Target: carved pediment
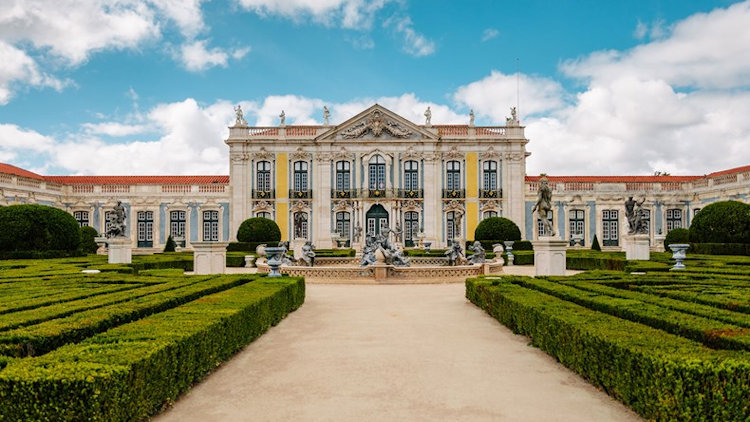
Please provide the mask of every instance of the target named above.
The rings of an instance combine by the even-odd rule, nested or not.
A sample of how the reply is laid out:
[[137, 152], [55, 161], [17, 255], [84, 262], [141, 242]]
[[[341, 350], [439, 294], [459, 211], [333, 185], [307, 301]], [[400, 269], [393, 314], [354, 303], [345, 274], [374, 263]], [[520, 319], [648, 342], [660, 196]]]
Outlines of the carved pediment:
[[345, 147], [341, 147], [340, 151], [333, 152], [331, 156], [334, 161], [342, 161], [340, 160], [349, 161], [353, 159], [354, 159], [354, 154], [348, 151]]
[[309, 152], [304, 151], [302, 147], [298, 147], [295, 151], [291, 153], [290, 158], [293, 161], [309, 161], [313, 155]]
[[261, 147], [259, 151], [258, 151], [253, 154], [253, 158], [257, 161], [266, 160], [272, 160], [274, 157], [274, 153], [266, 151], [265, 147]]
[[501, 154], [494, 149], [491, 145], [487, 150], [482, 153], [481, 152], [480, 158], [483, 160], [495, 160], [501, 158]]
[[333, 140], [349, 140], [356, 139], [367, 140], [390, 139], [437, 139], [436, 135], [379, 105], [375, 105], [332, 129], [320, 135], [316, 140], [328, 139]]
[[444, 153], [443, 156], [446, 160], [459, 160], [464, 158], [464, 153], [458, 150], [456, 146], [452, 147], [450, 151]]

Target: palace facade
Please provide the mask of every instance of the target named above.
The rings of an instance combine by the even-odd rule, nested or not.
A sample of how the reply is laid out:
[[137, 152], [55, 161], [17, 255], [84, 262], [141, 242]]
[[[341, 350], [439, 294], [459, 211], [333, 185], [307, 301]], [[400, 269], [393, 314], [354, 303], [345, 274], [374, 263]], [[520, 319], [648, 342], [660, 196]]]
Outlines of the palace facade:
[[[145, 253], [161, 250], [170, 234], [188, 249], [193, 241], [233, 241], [241, 221], [258, 216], [276, 220], [284, 240], [300, 237], [310, 239], [319, 249], [341, 244], [356, 246], [365, 233], [377, 233], [387, 228], [400, 233], [407, 248], [426, 241], [437, 249], [458, 235], [471, 241], [475, 228], [484, 217], [501, 216], [511, 219], [521, 228], [523, 238], [533, 240], [544, 232], [541, 223], [531, 210], [536, 200], [538, 176], [526, 176], [527, 142], [523, 127], [513, 115], [504, 126], [432, 125], [428, 113], [424, 124], [415, 124], [377, 104], [339, 125], [297, 126], [281, 124], [267, 127], [248, 127], [240, 113], [229, 131], [230, 176], [42, 176], [8, 164], [0, 164], [0, 205], [35, 202], [68, 210], [81, 225], [89, 225], [101, 232], [106, 230], [107, 215], [119, 199], [127, 209], [127, 225], [136, 250]], [[668, 229], [688, 226], [697, 211], [710, 202], [729, 199], [750, 202], [750, 165], [701, 176], [548, 176], [553, 193], [553, 223], [557, 232], [573, 246], [589, 248], [595, 234], [604, 249], [619, 250], [622, 245], [620, 238], [626, 231], [624, 201], [631, 196], [644, 202], [652, 246], [657, 249]]]

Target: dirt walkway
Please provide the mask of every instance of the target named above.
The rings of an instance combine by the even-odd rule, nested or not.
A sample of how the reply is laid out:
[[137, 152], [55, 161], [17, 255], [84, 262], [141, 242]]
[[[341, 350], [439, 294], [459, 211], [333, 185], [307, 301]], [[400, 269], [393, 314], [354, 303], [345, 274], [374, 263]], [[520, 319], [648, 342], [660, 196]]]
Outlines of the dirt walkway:
[[308, 285], [306, 303], [179, 400], [172, 409], [153, 420], [158, 422], [179, 421], [416, 421], [439, 420], [462, 421], [637, 421], [641, 419], [627, 408], [596, 389], [540, 351], [527, 345], [527, 339], [514, 334], [465, 299], [463, 284], [440, 285]]

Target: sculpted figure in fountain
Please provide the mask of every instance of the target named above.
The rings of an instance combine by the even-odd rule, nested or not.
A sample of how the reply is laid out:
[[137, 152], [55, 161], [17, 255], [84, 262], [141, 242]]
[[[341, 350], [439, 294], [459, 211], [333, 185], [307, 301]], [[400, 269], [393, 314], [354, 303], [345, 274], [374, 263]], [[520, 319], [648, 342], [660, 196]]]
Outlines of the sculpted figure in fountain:
[[312, 242], [308, 240], [302, 247], [302, 255], [300, 260], [303, 265], [311, 267], [314, 266], [315, 252], [313, 251], [313, 247]]
[[467, 258], [468, 262], [472, 264], [484, 263], [486, 259], [485, 250], [479, 241], [475, 241], [472, 246], [468, 248], [475, 253]]
[[445, 255], [448, 259], [448, 265], [450, 266], [461, 265], [466, 261], [464, 255], [460, 242], [453, 239], [451, 248], [445, 252]]

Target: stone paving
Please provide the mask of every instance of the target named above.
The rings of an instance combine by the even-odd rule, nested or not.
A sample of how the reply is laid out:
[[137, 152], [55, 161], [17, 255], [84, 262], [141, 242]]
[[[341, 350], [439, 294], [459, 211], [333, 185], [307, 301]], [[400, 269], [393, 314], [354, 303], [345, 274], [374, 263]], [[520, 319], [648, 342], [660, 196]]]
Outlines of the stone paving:
[[[153, 419], [158, 422], [181, 421], [416, 421], [439, 420], [462, 421], [641, 421], [636, 414], [598, 390], [539, 350], [529, 346], [526, 338], [514, 334], [465, 299], [463, 284], [403, 285], [338, 285], [308, 284], [305, 304], [178, 400], [173, 408]], [[506, 273], [525, 271], [506, 268]]]

